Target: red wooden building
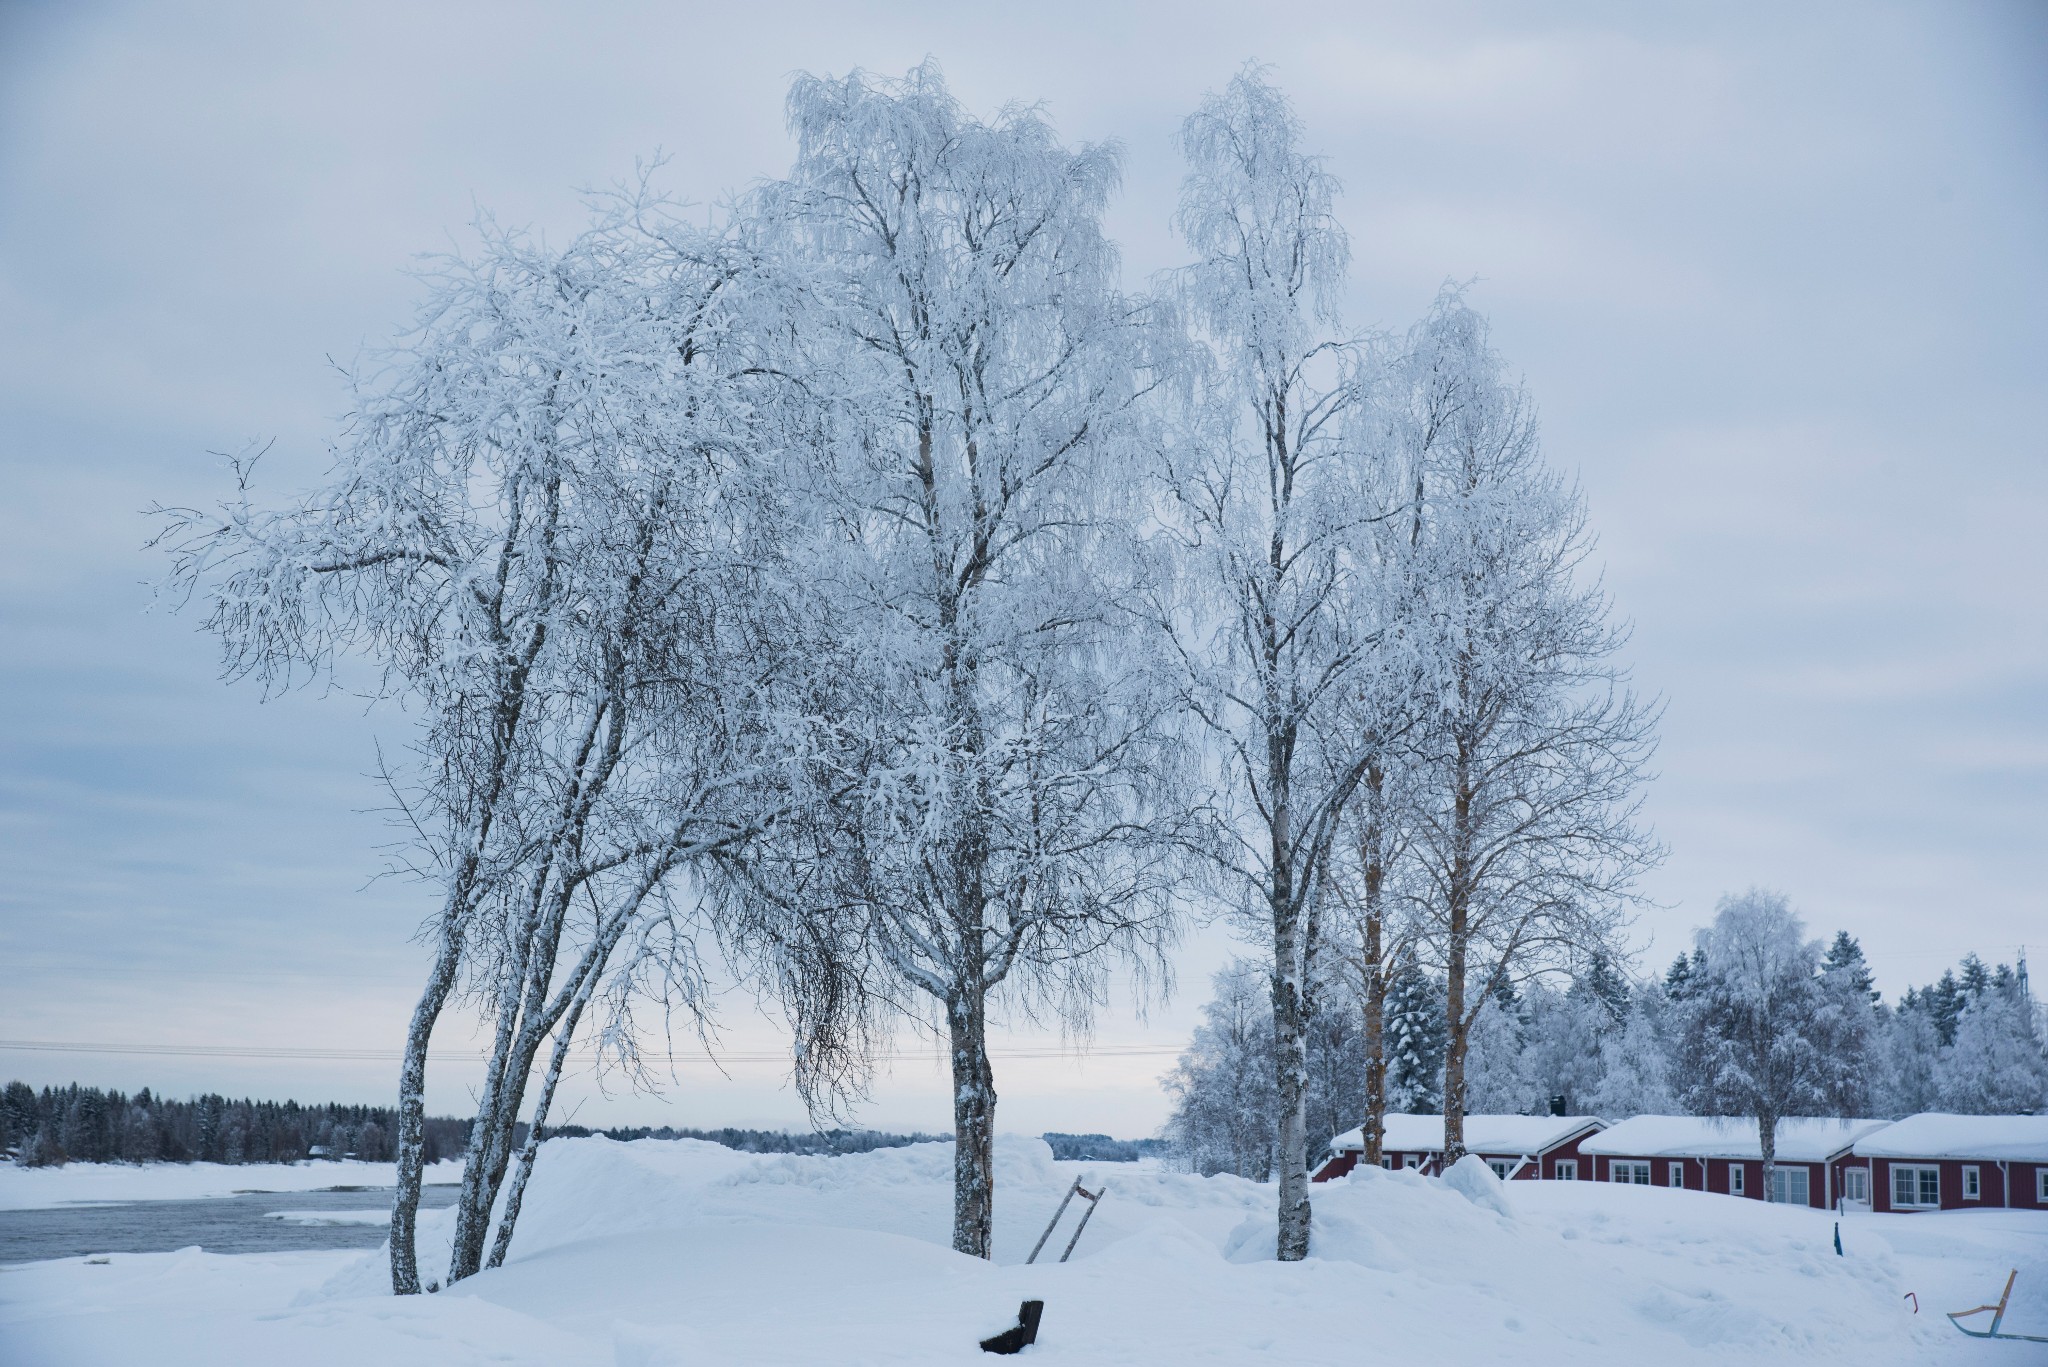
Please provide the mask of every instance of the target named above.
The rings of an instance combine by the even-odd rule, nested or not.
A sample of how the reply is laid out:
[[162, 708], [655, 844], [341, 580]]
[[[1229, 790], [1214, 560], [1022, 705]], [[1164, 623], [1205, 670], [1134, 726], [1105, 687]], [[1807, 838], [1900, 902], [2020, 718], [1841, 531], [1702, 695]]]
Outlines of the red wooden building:
[[1873, 1119], [1788, 1118], [1779, 1121], [1775, 1135], [1774, 1171], [1766, 1189], [1757, 1123], [1754, 1119], [1643, 1115], [1619, 1122], [1587, 1140], [1582, 1147], [1591, 1160], [1591, 1180], [1683, 1188], [1830, 1209], [1840, 1194], [1841, 1166], [1859, 1140], [1886, 1128], [1889, 1122]]
[[[1484, 1159], [1501, 1180], [1548, 1179], [1584, 1179], [1589, 1176], [1588, 1161], [1581, 1155], [1581, 1144], [1606, 1124], [1597, 1117], [1475, 1114], [1465, 1116], [1465, 1150]], [[1441, 1115], [1388, 1114], [1385, 1118], [1382, 1166], [1404, 1168], [1434, 1176], [1442, 1173], [1443, 1121]], [[1325, 1181], [1350, 1173], [1360, 1160], [1364, 1146], [1360, 1129], [1337, 1136], [1331, 1143], [1331, 1154], [1312, 1175], [1313, 1181]]]
[[1859, 1140], [1839, 1166], [1841, 1189], [1849, 1198], [1878, 1212], [1974, 1209], [2048, 1209], [2048, 1116], [1973, 1116], [1925, 1113], [1903, 1119]]

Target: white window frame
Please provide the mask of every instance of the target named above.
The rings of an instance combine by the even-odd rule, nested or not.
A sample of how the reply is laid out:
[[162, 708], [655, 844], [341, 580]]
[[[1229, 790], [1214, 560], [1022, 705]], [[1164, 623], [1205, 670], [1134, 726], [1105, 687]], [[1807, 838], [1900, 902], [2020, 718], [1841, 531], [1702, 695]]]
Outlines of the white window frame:
[[1395, 1166], [1394, 1157], [1390, 1154], [1383, 1154], [1380, 1163], [1381, 1168], [1385, 1170], [1393, 1170]]
[[1746, 1164], [1739, 1162], [1734, 1162], [1729, 1165], [1730, 1177], [1730, 1194], [1737, 1196], [1746, 1196]]
[[[1895, 1210], [1934, 1210], [1940, 1208], [1939, 1177], [1939, 1166], [1935, 1164], [1894, 1163], [1890, 1165], [1889, 1175], [1890, 1180], [1891, 1208]], [[1899, 1199], [1901, 1176], [1910, 1173], [1915, 1198], [1906, 1202]], [[1934, 1200], [1930, 1202], [1921, 1198], [1925, 1191], [1924, 1174], [1934, 1174]]]
[[1404, 1156], [1403, 1166], [1406, 1170], [1418, 1170], [1421, 1165], [1421, 1156], [1416, 1153], [1409, 1153]]
[[[1811, 1173], [1809, 1168], [1802, 1164], [1774, 1165], [1771, 1187], [1765, 1194], [1767, 1203], [1810, 1206], [1812, 1192]], [[1795, 1176], [1805, 1189], [1803, 1199], [1795, 1201], [1791, 1199], [1790, 1193]], [[1779, 1191], [1785, 1192], [1785, 1199], [1780, 1200]]]
[[1684, 1176], [1684, 1161], [1670, 1161], [1667, 1166], [1667, 1185], [1673, 1188], [1683, 1189], [1685, 1185]]
[[2048, 1205], [2048, 1164], [2035, 1169], [2037, 1187], [2037, 1202]]
[[1504, 1181], [1509, 1180], [1514, 1168], [1513, 1160], [1499, 1159], [1486, 1159], [1486, 1164], [1498, 1179]]
[[[1553, 1180], [1578, 1180], [1578, 1161], [1574, 1159], [1556, 1159], [1553, 1164]], [[2043, 1169], [2044, 1191], [2048, 1191], [2048, 1169]]]
[[1981, 1179], [1981, 1170], [1979, 1165], [1962, 1165], [1961, 1172], [1962, 1199], [1968, 1201], [1976, 1201], [1981, 1199], [1982, 1188]]
[[1610, 1183], [1630, 1185], [1650, 1185], [1651, 1164], [1647, 1161], [1625, 1161], [1610, 1158], [1608, 1164], [1608, 1179]]
[[[1842, 1169], [1843, 1181], [1842, 1199], [1868, 1204], [1870, 1200], [1870, 1170], [1867, 1166], [1850, 1166]], [[1861, 1186], [1861, 1194], [1856, 1194], [1854, 1190], [1857, 1186]]]

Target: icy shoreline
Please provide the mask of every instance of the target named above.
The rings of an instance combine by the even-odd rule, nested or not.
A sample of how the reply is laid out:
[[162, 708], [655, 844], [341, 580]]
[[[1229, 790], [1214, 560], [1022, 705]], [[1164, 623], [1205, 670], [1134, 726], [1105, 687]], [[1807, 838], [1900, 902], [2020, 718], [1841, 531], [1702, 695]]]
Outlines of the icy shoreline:
[[[0, 1162], [0, 1211], [44, 1209], [70, 1204], [202, 1199], [255, 1191], [283, 1193], [345, 1187], [392, 1187], [395, 1183], [395, 1164], [386, 1162], [308, 1160], [296, 1163], [231, 1165], [208, 1163], [100, 1164], [72, 1163], [60, 1167], [26, 1168]], [[460, 1181], [461, 1165], [458, 1160], [429, 1165], [425, 1179], [428, 1183]]]

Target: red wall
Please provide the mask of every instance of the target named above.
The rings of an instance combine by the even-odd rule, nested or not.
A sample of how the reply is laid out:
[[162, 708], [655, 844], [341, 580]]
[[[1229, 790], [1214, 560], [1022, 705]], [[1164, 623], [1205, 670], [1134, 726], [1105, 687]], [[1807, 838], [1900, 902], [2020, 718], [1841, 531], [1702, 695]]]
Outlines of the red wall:
[[[2001, 1167], [1996, 1161], [1951, 1159], [1933, 1160], [1871, 1158], [1855, 1162], [1868, 1162], [1872, 1172], [1873, 1211], [1892, 1212], [1891, 1165], [1893, 1161], [1915, 1165], [1939, 1167], [1940, 1209], [2043, 1209], [2038, 1197], [2037, 1169], [2048, 1165], [2013, 1162]], [[1979, 1168], [1980, 1196], [1975, 1200], [1964, 1200], [1962, 1170], [1966, 1162]], [[2009, 1173], [2010, 1191], [2006, 1188]]]
[[[1761, 1161], [1658, 1157], [1643, 1155], [1602, 1155], [1597, 1157], [1597, 1171], [1593, 1173], [1593, 1180], [1610, 1181], [1608, 1164], [1613, 1161], [1649, 1163], [1653, 1186], [1668, 1187], [1668, 1164], [1677, 1161], [1684, 1164], [1685, 1189], [1732, 1195], [1732, 1170], [1739, 1167], [1745, 1170], [1744, 1198], [1762, 1200], [1766, 1195]], [[1827, 1208], [1831, 1192], [1824, 1184], [1824, 1164], [1782, 1162], [1776, 1165], [1783, 1168], [1802, 1167], [1808, 1171], [1809, 1207]]]

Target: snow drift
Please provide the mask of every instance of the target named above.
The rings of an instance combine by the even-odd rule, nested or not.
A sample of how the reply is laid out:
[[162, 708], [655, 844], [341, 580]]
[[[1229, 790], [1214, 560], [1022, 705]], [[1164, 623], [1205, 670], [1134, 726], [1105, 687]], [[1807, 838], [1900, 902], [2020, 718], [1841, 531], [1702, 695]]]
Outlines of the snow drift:
[[[1023, 1298], [1048, 1302], [1036, 1356], [1066, 1363], [1356, 1363], [1361, 1356], [1440, 1363], [1707, 1364], [1854, 1361], [1865, 1366], [1951, 1362], [1967, 1344], [1935, 1311], [1978, 1303], [1903, 1275], [1886, 1235], [1947, 1231], [1957, 1249], [1998, 1221], [1938, 1225], [1923, 1217], [1870, 1217], [1852, 1227], [1847, 1257], [1834, 1254], [1832, 1220], [1820, 1212], [1663, 1188], [1556, 1182], [1501, 1183], [1475, 1160], [1438, 1179], [1368, 1168], [1315, 1189], [1313, 1256], [1299, 1265], [1275, 1262], [1272, 1186], [1109, 1165], [1054, 1162], [1041, 1140], [1003, 1139], [997, 1147], [997, 1258], [989, 1264], [950, 1251], [952, 1149], [939, 1143], [836, 1158], [744, 1155], [703, 1142], [551, 1141], [543, 1150], [508, 1263], [429, 1297], [391, 1298], [384, 1254], [120, 1255], [106, 1268], [53, 1263], [13, 1272], [0, 1286], [0, 1334], [54, 1362], [128, 1362], [141, 1342], [164, 1364], [250, 1360], [592, 1364], [968, 1363], [981, 1360], [974, 1343], [1011, 1322]], [[1063, 1191], [1078, 1175], [1109, 1190], [1070, 1264], [1021, 1265]], [[424, 1276], [443, 1275], [451, 1215], [434, 1212], [422, 1240]], [[1917, 1286], [1927, 1303], [1916, 1318], [1902, 1293]], [[2044, 1224], [2005, 1232], [2021, 1242], [2048, 1232]], [[1969, 1266], [1969, 1293], [1991, 1273]]]

